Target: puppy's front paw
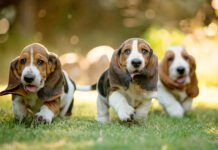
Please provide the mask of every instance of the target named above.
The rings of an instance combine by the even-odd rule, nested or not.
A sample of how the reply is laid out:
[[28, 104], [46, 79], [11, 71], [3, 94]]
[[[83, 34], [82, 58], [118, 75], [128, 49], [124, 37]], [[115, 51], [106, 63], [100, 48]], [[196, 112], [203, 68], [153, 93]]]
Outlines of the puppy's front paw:
[[49, 116], [45, 114], [40, 114], [40, 112], [35, 115], [36, 119], [35, 117], [35, 122], [38, 124], [50, 124], [52, 121], [52, 117]]
[[167, 110], [168, 114], [172, 117], [178, 118], [182, 118], [184, 115], [184, 111], [182, 107], [178, 106], [177, 107], [175, 106], [170, 106], [172, 107], [168, 107]]
[[134, 115], [134, 109], [130, 106], [126, 105], [128, 106], [123, 106], [119, 109], [118, 114], [119, 117], [121, 121], [132, 121], [134, 118], [135, 113]]

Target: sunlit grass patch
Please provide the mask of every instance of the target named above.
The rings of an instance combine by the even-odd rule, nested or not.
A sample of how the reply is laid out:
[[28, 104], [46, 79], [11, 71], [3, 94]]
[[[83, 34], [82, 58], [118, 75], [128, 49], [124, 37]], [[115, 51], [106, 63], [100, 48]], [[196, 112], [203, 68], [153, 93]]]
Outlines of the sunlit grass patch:
[[[42, 125], [35, 127], [31, 127], [29, 122], [18, 123], [13, 121], [12, 117], [9, 113], [6, 116], [0, 116], [0, 149], [68, 149], [103, 149], [107, 148], [114, 149], [139, 149], [143, 148], [150, 149], [160, 149], [164, 148], [171, 149], [214, 149], [218, 146], [217, 139], [217, 135], [218, 115], [217, 117], [218, 110], [198, 109], [194, 110], [188, 114], [182, 119], [173, 119], [158, 111], [154, 111], [150, 112], [147, 121], [141, 124], [121, 123], [116, 117], [112, 116], [112, 122], [108, 124], [100, 124], [95, 121], [95, 105], [85, 102], [76, 102], [74, 111], [72, 117], [65, 119], [56, 118], [51, 125]], [[9, 118], [2, 121], [2, 117]]]

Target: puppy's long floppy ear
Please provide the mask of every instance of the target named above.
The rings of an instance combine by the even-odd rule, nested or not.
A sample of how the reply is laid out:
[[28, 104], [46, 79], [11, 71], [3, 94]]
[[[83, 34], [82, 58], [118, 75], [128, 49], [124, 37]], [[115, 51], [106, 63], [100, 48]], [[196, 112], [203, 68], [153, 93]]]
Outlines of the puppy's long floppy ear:
[[187, 89], [186, 91], [188, 96], [193, 98], [197, 96], [199, 93], [198, 81], [197, 78], [195, 70], [196, 72], [196, 63], [194, 57], [193, 58], [190, 54], [188, 57], [188, 59], [190, 67], [190, 76], [191, 82], [188, 84]]
[[126, 89], [130, 88], [129, 87], [129, 85], [131, 81], [131, 77], [127, 71], [122, 69], [122, 68], [120, 67], [119, 60], [121, 54], [121, 50], [123, 46], [122, 44], [121, 46], [118, 50], [117, 49], [114, 53], [112, 57], [109, 69], [109, 76], [110, 86], [113, 88], [117, 88], [117, 86], [122, 86]]
[[149, 77], [153, 77], [158, 76], [158, 59], [156, 55], [152, 54], [151, 54], [150, 58], [145, 70], [145, 74]]
[[156, 55], [152, 54], [149, 61], [148, 65], [146, 67], [147, 74], [146, 72], [147, 79], [147, 84], [144, 85], [146, 85], [145, 88], [147, 90], [157, 90], [158, 73], [158, 59]]
[[26, 93], [22, 86], [20, 76], [18, 73], [18, 61], [19, 57], [16, 58], [11, 62], [10, 67], [9, 78], [8, 85], [6, 89], [4, 91], [0, 92], [0, 96], [8, 94], [13, 94], [23, 96], [27, 95], [26, 94]]
[[61, 67], [61, 65], [60, 61], [56, 55], [51, 53], [50, 55], [49, 53], [49, 58], [47, 72], [49, 73], [47, 79], [46, 79], [44, 87], [38, 92], [38, 96], [41, 100], [46, 101], [51, 101], [58, 98], [62, 95], [63, 89], [64, 79]]
[[147, 65], [143, 70], [142, 74], [134, 76], [134, 77], [133, 81], [134, 80], [140, 85], [142, 89], [144, 89], [148, 91], [153, 91], [157, 90], [158, 73], [158, 60], [157, 56], [152, 53], [150, 55], [149, 61]]

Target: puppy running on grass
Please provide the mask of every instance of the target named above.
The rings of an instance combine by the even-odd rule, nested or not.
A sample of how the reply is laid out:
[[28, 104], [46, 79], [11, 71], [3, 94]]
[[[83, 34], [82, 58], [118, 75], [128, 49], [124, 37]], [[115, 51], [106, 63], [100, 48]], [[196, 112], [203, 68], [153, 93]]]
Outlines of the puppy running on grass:
[[157, 97], [158, 66], [158, 60], [152, 49], [149, 44], [142, 39], [136, 38], [132, 38], [125, 41], [114, 53], [111, 60], [109, 68], [102, 74], [97, 84], [98, 95], [97, 104], [97, 121], [104, 123], [109, 121], [109, 107], [111, 107], [117, 112], [118, 116], [121, 121], [138, 121], [142, 120], [146, 117], [148, 112], [151, 105], [151, 99]]
[[22, 50], [21, 55], [16, 58], [11, 62], [8, 86], [4, 91], [0, 92], [0, 96], [8, 94], [12, 94], [12, 108], [13, 114], [15, 118], [21, 121], [29, 115], [27, 114], [34, 114], [35, 116], [36, 123], [51, 123], [54, 117], [59, 116], [63, 117], [66, 116], [71, 115], [71, 111], [73, 106], [74, 97], [73, 96], [76, 88], [74, 82], [68, 77], [67, 73], [62, 70], [61, 65], [59, 59], [55, 54], [51, 53], [42, 45], [38, 43], [34, 43], [27, 46]]

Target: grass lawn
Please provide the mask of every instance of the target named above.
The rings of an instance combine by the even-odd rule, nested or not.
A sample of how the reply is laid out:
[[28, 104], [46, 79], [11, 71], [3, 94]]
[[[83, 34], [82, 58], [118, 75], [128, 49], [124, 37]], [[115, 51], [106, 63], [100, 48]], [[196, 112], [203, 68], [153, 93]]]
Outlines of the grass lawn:
[[0, 98], [0, 150], [9, 149], [7, 150], [16, 149], [84, 149], [112, 149], [160, 149], [164, 150], [173, 149], [195, 149], [199, 150], [218, 149], [218, 109], [206, 109], [196, 108], [183, 119], [173, 119], [168, 117], [163, 113], [159, 111], [151, 111], [146, 122], [141, 124], [121, 123], [113, 112], [112, 117], [112, 122], [104, 125], [100, 124], [95, 121], [96, 107], [94, 103], [83, 102], [76, 100], [72, 118], [64, 119], [57, 118], [51, 125], [40, 125], [32, 128], [30, 120], [20, 123], [13, 120], [11, 109], [11, 102], [8, 96]]

